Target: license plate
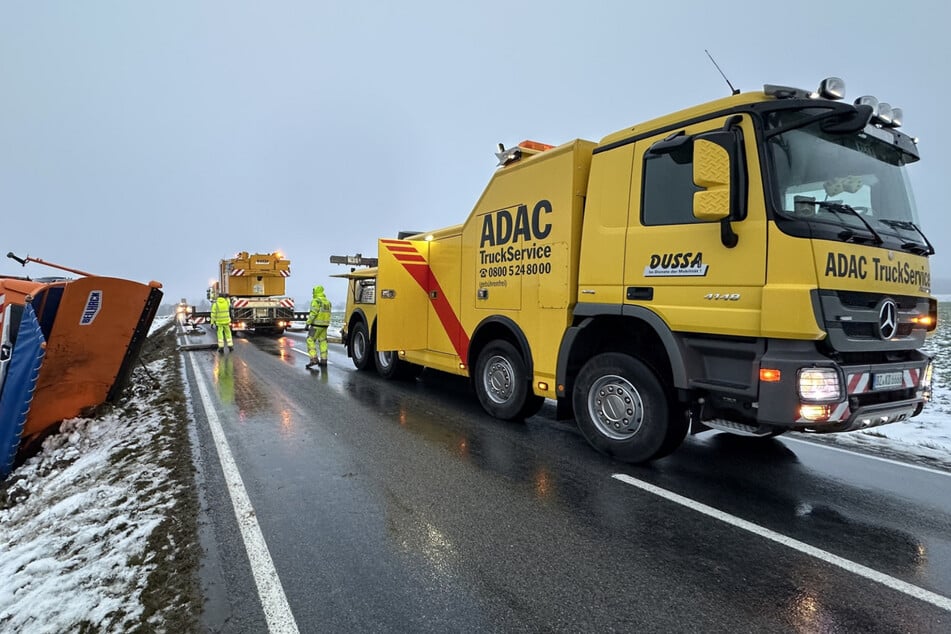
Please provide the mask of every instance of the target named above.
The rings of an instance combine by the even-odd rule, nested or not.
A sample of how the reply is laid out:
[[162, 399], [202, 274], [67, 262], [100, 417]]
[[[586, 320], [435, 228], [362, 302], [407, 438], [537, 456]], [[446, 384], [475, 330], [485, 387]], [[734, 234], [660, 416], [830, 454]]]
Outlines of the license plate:
[[874, 374], [873, 377], [873, 389], [877, 390], [899, 388], [903, 387], [903, 373], [899, 371], [900, 372], [890, 372]]

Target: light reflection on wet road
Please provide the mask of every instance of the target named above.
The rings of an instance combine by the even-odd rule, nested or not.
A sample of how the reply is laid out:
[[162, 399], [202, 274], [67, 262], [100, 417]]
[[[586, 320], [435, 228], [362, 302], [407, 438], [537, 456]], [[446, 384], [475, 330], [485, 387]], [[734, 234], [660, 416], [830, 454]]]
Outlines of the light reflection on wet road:
[[[624, 465], [594, 453], [569, 422], [556, 422], [551, 404], [527, 423], [506, 423], [485, 416], [462, 378], [427, 374], [415, 383], [386, 382], [373, 374], [356, 372], [340, 346], [332, 344], [329, 368], [307, 371], [302, 334], [276, 338], [237, 338], [233, 355], [195, 350], [200, 371], [218, 396], [218, 413], [301, 631], [918, 631], [951, 631], [951, 613], [618, 482], [610, 476], [621, 472], [948, 598], [951, 594], [951, 478], [781, 440], [748, 439], [713, 433], [691, 438], [675, 455], [648, 466]], [[199, 432], [209, 488], [210, 526], [219, 545], [209, 625], [227, 621], [229, 631], [253, 631], [262, 622], [226, 503], [199, 412]]]

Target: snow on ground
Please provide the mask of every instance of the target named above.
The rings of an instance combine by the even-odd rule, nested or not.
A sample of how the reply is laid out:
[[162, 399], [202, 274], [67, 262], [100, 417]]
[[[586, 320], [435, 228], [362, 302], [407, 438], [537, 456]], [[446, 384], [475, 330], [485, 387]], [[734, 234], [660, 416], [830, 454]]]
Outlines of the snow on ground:
[[[149, 582], [163, 558], [173, 570], [158, 582], [167, 586], [181, 561], [183, 544], [167, 539], [159, 554], [148, 546], [155, 541], [155, 531], [182, 492], [174, 486], [163, 486], [169, 472], [162, 462], [169, 455], [168, 415], [162, 408], [162, 390], [140, 388], [145, 378], [137, 373], [140, 384], [123, 408], [99, 419], [75, 419], [65, 422], [60, 433], [46, 439], [42, 452], [15, 471], [0, 490], [0, 631], [40, 633], [84, 630], [125, 631], [133, 629], [183, 631], [197, 628], [194, 618], [202, 603], [182, 589], [150, 594]], [[830, 435], [836, 444], [926, 462], [951, 470], [951, 370], [944, 351], [951, 349], [951, 328], [944, 326], [927, 346], [937, 357], [934, 399], [923, 414], [910, 421], [855, 433]], [[167, 361], [154, 361], [147, 366], [151, 374], [163, 376], [164, 390], [180, 375], [167, 372]], [[153, 332], [167, 325], [171, 318], [157, 318]], [[180, 621], [169, 627], [171, 618]]]
[[[162, 631], [170, 622], [185, 625], [195, 619], [201, 608], [187, 579], [168, 581], [163, 570], [198, 547], [168, 542], [177, 535], [166, 527], [170, 517], [182, 511], [182, 501], [189, 501], [180, 472], [173, 474], [177, 461], [170, 453], [181, 451], [179, 438], [187, 425], [165, 392], [178, 376], [169, 359], [157, 359], [134, 371], [130, 383], [131, 399], [99, 418], [77, 418], [64, 421], [59, 432], [44, 439], [42, 451], [14, 471], [0, 489], [0, 631], [34, 633], [80, 631]], [[184, 457], [190, 473], [190, 452]]]
[[132, 630], [143, 610], [138, 599], [150, 570], [149, 565], [129, 567], [129, 560], [143, 559], [147, 538], [163, 519], [171, 500], [163, 488], [168, 471], [150, 464], [148, 469], [117, 469], [111, 457], [140, 445], [143, 437], [152, 438], [161, 424], [160, 416], [145, 413], [131, 425], [124, 425], [111, 415], [102, 420], [73, 419], [64, 423], [60, 433], [45, 440], [43, 453], [18, 470], [11, 494], [13, 506], [0, 512], [3, 540], [0, 553], [0, 628], [6, 631], [65, 632], [85, 621], [117, 630]]

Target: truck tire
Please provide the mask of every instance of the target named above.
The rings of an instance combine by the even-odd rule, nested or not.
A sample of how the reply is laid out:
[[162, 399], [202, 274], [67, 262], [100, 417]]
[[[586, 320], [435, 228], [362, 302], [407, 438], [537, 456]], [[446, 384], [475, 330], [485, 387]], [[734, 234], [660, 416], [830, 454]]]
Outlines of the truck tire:
[[628, 355], [617, 353], [602, 353], [589, 360], [582, 368], [577, 378], [573, 392], [573, 406], [579, 428], [590, 444], [601, 453], [632, 463], [649, 461], [673, 450], [682, 442], [687, 423], [671, 425], [669, 404], [665, 392], [653, 371], [642, 362]]
[[519, 414], [519, 418], [524, 419], [529, 418], [537, 414], [542, 408], [545, 402], [545, 398], [534, 394], [535, 393], [530, 393], [526, 399], [523, 407]]
[[396, 351], [377, 351], [375, 357], [375, 363], [376, 369], [379, 375], [387, 379], [392, 379], [396, 378], [396, 371], [399, 361]]
[[542, 404], [537, 401], [542, 397], [537, 397], [532, 393], [526, 366], [521, 355], [512, 344], [504, 340], [497, 340], [488, 344], [479, 355], [473, 377], [474, 388], [481, 404], [485, 411], [494, 417], [505, 420], [523, 419], [538, 412]]
[[689, 413], [671, 403], [670, 410], [670, 414], [668, 420], [668, 430], [661, 447], [654, 455], [652, 459], [656, 460], [670, 454], [682, 444], [688, 433], [690, 428], [690, 418]]
[[375, 353], [365, 322], [357, 321], [354, 325], [352, 330], [349, 334], [348, 341], [348, 352], [356, 369], [361, 371], [373, 369]]
[[375, 363], [378, 374], [384, 378], [391, 380], [414, 380], [419, 376], [422, 370], [421, 366], [399, 359], [397, 352], [393, 351], [377, 351], [375, 355]]

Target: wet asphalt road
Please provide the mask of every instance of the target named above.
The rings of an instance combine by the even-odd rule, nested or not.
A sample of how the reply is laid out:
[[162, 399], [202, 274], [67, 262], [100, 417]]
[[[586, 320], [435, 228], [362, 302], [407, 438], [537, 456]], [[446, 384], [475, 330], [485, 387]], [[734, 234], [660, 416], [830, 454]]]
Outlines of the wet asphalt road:
[[[235, 338], [235, 352], [224, 357], [206, 349], [186, 352], [185, 370], [195, 408], [198, 474], [205, 506], [203, 575], [207, 594], [205, 623], [210, 632], [263, 632], [268, 627], [195, 378], [203, 381], [232, 453], [296, 626], [302, 632], [775, 632], [950, 632], [951, 620], [951, 477], [790, 439], [758, 440], [710, 432], [691, 438], [673, 455], [648, 467], [622, 464], [593, 452], [571, 422], [555, 422], [553, 405], [525, 423], [507, 423], [485, 416], [464, 380], [428, 372], [416, 383], [386, 382], [374, 373], [356, 372], [340, 344], [330, 344], [330, 366], [324, 371], [307, 371], [302, 332], [279, 338]], [[820, 558], [617, 479], [618, 473], [752, 523], [768, 533], [819, 549], [833, 558]]]

